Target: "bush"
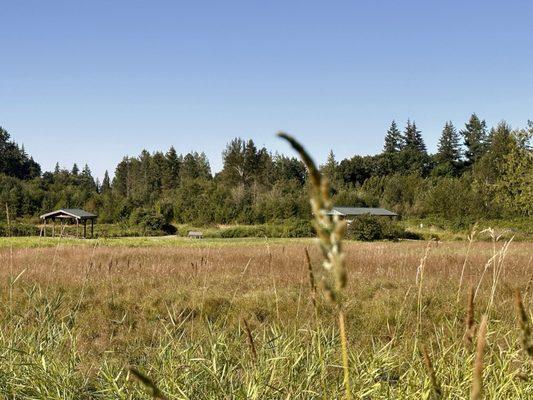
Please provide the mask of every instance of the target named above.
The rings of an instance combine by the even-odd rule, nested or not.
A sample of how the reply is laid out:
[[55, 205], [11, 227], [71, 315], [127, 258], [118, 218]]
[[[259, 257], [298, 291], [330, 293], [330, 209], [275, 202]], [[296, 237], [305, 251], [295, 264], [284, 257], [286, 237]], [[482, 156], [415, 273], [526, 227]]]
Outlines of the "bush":
[[353, 239], [363, 241], [386, 240], [397, 240], [402, 238], [407, 239], [419, 239], [418, 235], [410, 232], [406, 232], [404, 228], [396, 221], [386, 218], [369, 215], [363, 215], [358, 217], [349, 225], [348, 230], [347, 237]]
[[39, 235], [39, 229], [36, 225], [32, 224], [24, 223], [19, 223], [15, 222], [10, 225], [10, 228], [8, 228], [7, 223], [0, 223], [0, 237], [14, 236], [35, 236]]
[[[161, 232], [166, 232], [165, 229], [169, 230], [169, 225], [166, 221], [163, 215], [153, 210], [143, 209], [136, 209], [131, 215], [129, 221], [130, 225], [137, 225], [142, 231], [146, 233]], [[172, 232], [175, 233], [175, 230]]]
[[313, 235], [313, 229], [311, 223], [307, 221], [289, 220], [284, 223], [270, 224], [243, 226], [239, 226], [223, 229], [219, 233], [219, 237], [226, 238], [251, 237], [287, 238], [309, 237]]
[[371, 241], [383, 239], [383, 225], [381, 221], [376, 217], [368, 215], [364, 215], [359, 217], [355, 218], [349, 226], [348, 232], [348, 236], [356, 240], [367, 241]]
[[314, 235], [313, 227], [309, 221], [299, 220], [288, 220], [283, 222], [255, 225], [238, 225], [219, 229], [212, 227], [203, 228], [193, 227], [186, 225], [182, 225], [177, 228], [177, 234], [180, 236], [187, 236], [188, 232], [192, 230], [199, 230], [203, 232], [204, 237], [217, 238], [245, 238], [253, 237], [257, 238], [261, 237], [276, 238], [289, 238], [310, 237]]

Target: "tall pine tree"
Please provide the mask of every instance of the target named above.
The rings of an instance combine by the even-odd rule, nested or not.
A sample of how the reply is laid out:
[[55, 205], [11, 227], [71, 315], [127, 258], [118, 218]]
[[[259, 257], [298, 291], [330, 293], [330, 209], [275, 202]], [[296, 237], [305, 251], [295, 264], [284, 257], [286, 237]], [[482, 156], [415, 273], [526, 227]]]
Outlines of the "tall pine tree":
[[409, 174], [416, 173], [424, 177], [429, 172], [430, 166], [430, 161], [423, 138], [422, 138], [421, 133], [417, 128], [415, 123], [408, 120], [403, 134], [404, 145], [398, 156], [398, 160], [394, 167], [394, 172], [405, 173]]
[[169, 150], [165, 156], [165, 163], [163, 179], [163, 189], [176, 189], [179, 185], [179, 178], [181, 165], [181, 161], [174, 147], [172, 145]]
[[72, 175], [77, 176], [79, 173], [79, 168], [77, 164], [75, 163], [74, 162], [71, 172]]
[[485, 152], [487, 148], [487, 132], [486, 123], [484, 120], [480, 120], [474, 112], [468, 121], [465, 125], [465, 129], [460, 132], [463, 138], [463, 142], [466, 148], [464, 153], [465, 159], [465, 164], [469, 166], [478, 161]]
[[461, 155], [460, 143], [460, 139], [458, 134], [456, 130], [451, 121], [445, 123], [439, 142], [438, 150], [437, 155], [437, 159], [439, 163], [448, 163], [452, 165], [458, 165]]
[[423, 154], [427, 154], [427, 149], [421, 134], [421, 131], [418, 130], [414, 121], [412, 123], [408, 119], [405, 129], [404, 134], [404, 138], [405, 148], [415, 150]]
[[21, 179], [31, 179], [40, 176], [41, 172], [40, 166], [30, 157], [29, 158], [25, 151], [24, 146], [20, 147], [10, 139], [10, 134], [0, 126], [0, 173]]
[[442, 131], [438, 146], [438, 150], [434, 157], [435, 165], [432, 171], [432, 175], [437, 176], [455, 176], [459, 175], [462, 164], [461, 161], [461, 155], [460, 138], [455, 128], [451, 122], [446, 122]]
[[401, 133], [397, 126], [396, 122], [393, 120], [386, 134], [384, 146], [383, 153], [388, 154], [397, 153], [402, 149], [403, 145], [403, 138]]
[[338, 186], [340, 182], [339, 175], [339, 165], [335, 158], [334, 154], [332, 150], [330, 150], [325, 164], [321, 166], [321, 171], [325, 177], [329, 180], [330, 184], [334, 187]]
[[109, 175], [107, 170], [106, 169], [104, 176], [101, 186], [100, 190], [102, 194], [110, 193], [111, 187]]

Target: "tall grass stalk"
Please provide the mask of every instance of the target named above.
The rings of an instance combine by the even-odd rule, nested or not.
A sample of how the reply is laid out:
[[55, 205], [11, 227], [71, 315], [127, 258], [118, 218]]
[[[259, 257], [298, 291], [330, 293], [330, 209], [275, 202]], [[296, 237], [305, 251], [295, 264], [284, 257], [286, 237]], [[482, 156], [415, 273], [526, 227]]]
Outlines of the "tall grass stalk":
[[11, 228], [10, 217], [9, 206], [7, 202], [5, 204], [6, 215], [7, 225], [7, 236], [10, 237], [11, 235]]
[[514, 237], [505, 242], [502, 247], [498, 252], [494, 263], [492, 284], [491, 291], [490, 299], [488, 304], [486, 313], [489, 314], [494, 302], [497, 287], [500, 280], [504, 272], [505, 262], [506, 256], [508, 252], [509, 247]]
[[477, 223], [476, 223], [468, 236], [468, 245], [464, 261], [462, 267], [459, 282], [457, 294], [457, 302], [459, 302], [461, 290], [464, 278], [465, 271], [466, 267], [474, 240], [477, 232]]
[[475, 333], [475, 321], [474, 317], [475, 311], [474, 295], [474, 291], [472, 286], [470, 286], [468, 291], [467, 302], [467, 307], [465, 319], [465, 331], [463, 339], [466, 348], [470, 348], [472, 345]]
[[306, 246], [305, 251], [305, 255], [306, 263], [308, 271], [308, 276], [311, 296], [311, 301], [313, 306], [316, 334], [317, 349], [320, 365], [320, 376], [322, 391], [322, 396], [324, 400], [327, 400], [326, 393], [327, 393], [325, 379], [326, 374], [325, 361], [323, 356], [322, 345], [322, 333], [321, 324], [319, 319], [317, 299], [317, 292], [316, 281], [311, 260], [308, 249]]
[[257, 364], [258, 357], [256, 348], [252, 333], [248, 323], [246, 319], [243, 319], [243, 321], [247, 338], [248, 343], [250, 348], [250, 351], [254, 365]]
[[514, 293], [515, 301], [515, 307], [521, 332], [521, 340], [523, 348], [525, 352], [528, 356], [530, 361], [533, 362], [533, 337], [531, 325], [528, 317], [527, 312], [522, 301], [520, 290], [516, 289]]
[[426, 266], [427, 260], [429, 254], [430, 246], [432, 242], [428, 242], [424, 255], [421, 259], [418, 269], [417, 268], [416, 282], [418, 286], [418, 298], [417, 305], [418, 303], [417, 324], [417, 332], [420, 333], [422, 321], [422, 307], [423, 309], [422, 301], [422, 297], [424, 274]]
[[156, 385], [148, 376], [133, 368], [130, 368], [129, 372], [130, 372], [132, 376], [142, 384], [149, 392], [152, 398], [158, 400], [167, 400], [167, 399]]
[[481, 400], [483, 396], [483, 359], [487, 342], [486, 338], [487, 332], [488, 316], [484, 315], [481, 320], [477, 338], [476, 350], [473, 369], [473, 375], [471, 391], [471, 400]]
[[342, 291], [347, 285], [347, 276], [342, 248], [342, 242], [346, 229], [346, 222], [341, 220], [335, 215], [330, 214], [332, 207], [329, 191], [330, 187], [327, 179], [323, 178], [311, 157], [300, 143], [282, 131], [278, 136], [286, 140], [300, 156], [307, 169], [310, 182], [310, 201], [314, 218], [314, 223], [323, 257], [322, 264], [324, 275], [321, 281], [321, 285], [328, 299], [335, 305], [337, 310], [344, 376], [345, 399], [352, 399], [350, 379], [348, 349], [345, 325], [345, 317], [342, 305]]
[[426, 346], [422, 344], [421, 351], [424, 365], [429, 378], [432, 390], [432, 395], [435, 400], [442, 398], [442, 390], [437, 380], [436, 373], [434, 366]]
[[311, 301], [316, 315], [318, 313], [317, 304], [317, 291], [315, 279], [311, 261], [308, 250], [306, 246], [305, 251], [306, 263], [308, 271], [308, 275], [310, 287], [311, 295]]

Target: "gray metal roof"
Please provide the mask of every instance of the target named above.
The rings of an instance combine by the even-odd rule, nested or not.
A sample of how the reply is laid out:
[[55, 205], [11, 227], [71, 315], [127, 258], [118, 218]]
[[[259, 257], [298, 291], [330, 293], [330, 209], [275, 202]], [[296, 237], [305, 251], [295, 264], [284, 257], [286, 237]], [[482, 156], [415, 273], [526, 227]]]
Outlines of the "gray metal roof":
[[359, 215], [367, 215], [365, 214], [380, 216], [397, 216], [397, 214], [386, 209], [382, 208], [357, 207], [333, 207], [331, 212], [327, 213], [330, 215], [350, 216]]
[[67, 216], [78, 219], [88, 219], [95, 218], [98, 216], [81, 209], [74, 208], [72, 209], [62, 209], [51, 212], [40, 216], [41, 219], [49, 218], [62, 215]]

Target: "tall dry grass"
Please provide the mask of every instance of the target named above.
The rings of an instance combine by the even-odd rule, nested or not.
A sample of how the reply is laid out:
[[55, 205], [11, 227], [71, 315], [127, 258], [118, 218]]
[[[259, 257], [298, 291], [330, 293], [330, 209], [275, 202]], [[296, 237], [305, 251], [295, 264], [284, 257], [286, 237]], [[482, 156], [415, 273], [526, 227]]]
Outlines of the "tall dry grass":
[[[339, 358], [340, 342], [335, 313], [324, 299], [316, 295], [316, 309], [308, 299], [313, 289], [301, 283], [308, 281], [308, 265], [304, 255], [307, 246], [312, 260], [320, 260], [321, 250], [290, 241], [285, 244], [210, 248], [107, 248], [71, 247], [0, 250], [0, 356], [3, 362], [0, 377], [0, 398], [144, 398], [143, 389], [127, 379], [130, 366], [150, 377], [164, 397], [199, 399], [240, 398], [332, 398], [344, 396], [343, 371]], [[429, 249], [425, 263], [421, 301], [417, 294], [416, 273], [428, 245], [420, 242], [380, 243], [344, 243], [345, 265], [350, 278], [343, 292], [351, 386], [353, 398], [418, 398], [433, 390], [418, 354], [413, 352], [420, 324], [426, 346], [436, 350], [431, 357], [437, 380], [446, 396], [462, 398], [469, 397], [474, 352], [462, 346], [468, 302], [456, 302], [457, 287], [467, 249], [464, 243], [442, 243]], [[531, 295], [526, 297], [531, 243], [513, 243], [509, 248], [494, 298], [492, 278], [481, 281], [475, 303], [477, 310], [485, 310], [493, 296], [490, 325], [491, 347], [486, 348], [483, 387], [486, 398], [528, 398], [532, 393], [530, 370], [523, 368], [522, 334], [513, 311], [513, 290], [519, 287], [523, 293], [523, 310], [530, 319]], [[493, 250], [493, 244], [473, 242], [463, 287], [476, 287]], [[257, 356], [255, 368], [247, 331], [241, 328], [243, 317], [247, 320]]]

